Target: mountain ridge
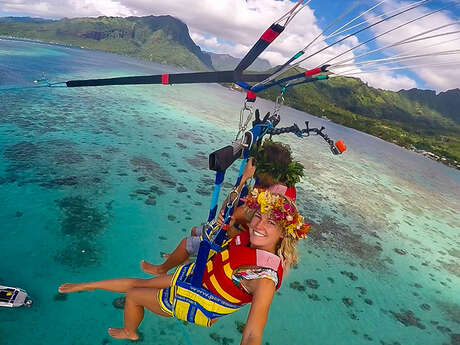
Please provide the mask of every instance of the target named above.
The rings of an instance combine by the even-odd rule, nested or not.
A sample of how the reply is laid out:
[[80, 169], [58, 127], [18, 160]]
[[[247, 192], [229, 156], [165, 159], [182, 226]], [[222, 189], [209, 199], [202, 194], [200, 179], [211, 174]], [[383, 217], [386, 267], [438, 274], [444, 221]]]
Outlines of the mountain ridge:
[[[372, 88], [358, 78], [333, 78], [326, 81], [305, 84], [289, 89], [286, 104], [298, 109], [320, 117], [327, 117], [333, 121], [362, 131], [413, 150], [431, 153], [440, 160], [460, 169], [460, 89], [452, 89], [438, 94], [434, 91], [417, 89], [394, 91]], [[175, 65], [195, 70], [214, 70], [213, 59], [222, 58], [225, 64], [220, 66], [224, 69], [229, 69], [230, 64], [236, 64], [240, 60], [229, 55], [208, 53], [204, 52], [191, 38], [186, 24], [171, 16], [119, 17], [110, 17], [103, 16], [95, 18], [79, 18], [55, 20], [45, 20], [21, 17], [16, 21], [11, 17], [0, 19], [0, 36], [13, 36], [107, 51], [171, 65]], [[259, 95], [274, 100], [279, 95], [279, 91], [272, 88]], [[298, 74], [300, 69], [289, 72]]]

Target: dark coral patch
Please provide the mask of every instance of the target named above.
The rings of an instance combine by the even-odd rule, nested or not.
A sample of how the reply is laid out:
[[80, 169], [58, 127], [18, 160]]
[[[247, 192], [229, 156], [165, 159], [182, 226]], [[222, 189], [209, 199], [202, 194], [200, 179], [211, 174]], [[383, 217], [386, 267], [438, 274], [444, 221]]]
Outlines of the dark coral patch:
[[293, 281], [295, 282], [291, 282], [289, 286], [290, 286], [290, 288], [300, 291], [305, 291], [306, 288], [298, 281]]
[[401, 310], [401, 313], [393, 312], [395, 311], [390, 311], [390, 312], [394, 317], [397, 320], [403, 324], [407, 327], [412, 326], [414, 326], [421, 329], [425, 329], [426, 327], [421, 323], [419, 318], [417, 318], [413, 312], [409, 310]]
[[21, 142], [8, 147], [4, 152], [4, 158], [8, 160], [17, 161], [27, 161], [35, 159], [39, 152], [39, 147], [34, 144], [27, 142]]
[[159, 196], [164, 194], [166, 193], [157, 186], [151, 186], [150, 189], [150, 191], [158, 195]]
[[449, 303], [445, 302], [438, 302], [437, 304], [438, 306], [445, 315], [448, 316], [451, 321], [457, 323], [455, 324], [460, 324], [460, 305], [453, 302]]
[[313, 289], [317, 289], [319, 287], [319, 283], [315, 280], [313, 279], [310, 279], [306, 280], [306, 285], [311, 288]]
[[420, 306], [422, 310], [426, 310], [427, 311], [431, 310], [431, 306], [428, 304], [425, 303]]
[[353, 300], [351, 298], [345, 297], [342, 300], [342, 302], [347, 306], [352, 306], [353, 304]]
[[79, 181], [78, 177], [74, 176], [69, 177], [54, 179], [46, 183], [41, 184], [42, 187], [49, 188], [53, 188], [57, 186], [73, 186], [78, 185]]
[[358, 290], [361, 295], [366, 295], [367, 293], [367, 289], [363, 287], [356, 287], [357, 291]]
[[61, 231], [65, 234], [81, 237], [84, 236], [90, 236], [95, 235], [103, 231], [107, 223], [107, 222], [103, 214], [96, 208], [91, 207], [88, 200], [79, 195], [74, 197], [66, 197], [56, 201], [61, 210], [64, 214], [64, 217], [61, 221]]
[[150, 197], [146, 199], [145, 202], [146, 205], [155, 206], [157, 202], [156, 201], [155, 197]]
[[190, 158], [186, 158], [186, 161], [192, 166], [200, 170], [207, 170], [209, 165], [208, 158], [209, 157], [205, 154], [201, 152], [197, 153], [197, 154]]
[[242, 334], [244, 330], [245, 326], [245, 323], [239, 321], [235, 321], [236, 327], [238, 332]]
[[174, 180], [167, 170], [163, 168], [157, 163], [146, 157], [136, 156], [130, 159], [130, 164], [134, 167], [134, 171], [142, 170], [143, 172], [169, 186], [171, 185], [175, 186], [176, 184]]
[[460, 345], [460, 334], [456, 333], [457, 334], [451, 334], [451, 345]]
[[439, 325], [435, 328], [440, 332], [444, 334], [447, 334], [452, 333], [452, 330], [449, 328], [448, 327]]
[[57, 164], [77, 164], [81, 163], [85, 160], [82, 154], [76, 152], [70, 151], [60, 151], [55, 154], [54, 159]]
[[[380, 247], [367, 242], [362, 234], [358, 233], [348, 225], [338, 223], [334, 218], [325, 216], [319, 223], [310, 221], [312, 224], [312, 228], [309, 233], [309, 237], [316, 245], [334, 249], [341, 252], [345, 252], [364, 261], [369, 265], [378, 268], [383, 269], [384, 267], [383, 261], [379, 258], [382, 252]], [[303, 206], [306, 208], [309, 206]]]
[[318, 295], [314, 294], [308, 294], [308, 298], [314, 301], [320, 301], [320, 299]]
[[119, 298], [115, 298], [112, 302], [112, 305], [117, 309], [124, 309], [125, 303], [125, 297], [117, 297]]
[[403, 249], [398, 248], [394, 248], [393, 251], [398, 254], [402, 255], [406, 255], [407, 253], [408, 252]]
[[353, 272], [343, 271], [340, 272], [340, 273], [345, 276], [354, 281], [356, 281], [358, 278]]
[[133, 193], [138, 194], [144, 195], [148, 195], [152, 192], [150, 190], [140, 189], [137, 190]]
[[364, 302], [369, 305], [373, 305], [373, 301], [370, 299], [366, 298], [365, 300], [364, 298]]
[[195, 192], [200, 195], [205, 196], [210, 196], [212, 194], [211, 190], [207, 187], [200, 187], [200, 186], [196, 188]]
[[57, 253], [54, 257], [55, 261], [72, 268], [77, 269], [84, 267], [92, 266], [99, 263], [100, 259], [99, 251], [96, 245], [93, 240], [87, 240], [83, 239], [81, 240], [77, 239], [72, 241], [64, 248]]

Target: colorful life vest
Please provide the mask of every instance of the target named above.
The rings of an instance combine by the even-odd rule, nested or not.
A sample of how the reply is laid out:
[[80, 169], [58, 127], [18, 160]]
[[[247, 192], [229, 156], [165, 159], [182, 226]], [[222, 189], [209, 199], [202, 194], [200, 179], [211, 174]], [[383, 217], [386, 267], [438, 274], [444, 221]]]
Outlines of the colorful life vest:
[[276, 255], [263, 250], [255, 249], [249, 247], [249, 232], [245, 231], [234, 238], [229, 244], [228, 248], [214, 255], [212, 259], [207, 262], [206, 267], [203, 277], [203, 287], [227, 301], [237, 305], [243, 305], [252, 301], [252, 295], [248, 293], [242, 288], [236, 285], [232, 280], [233, 271], [240, 267], [249, 266], [254, 266], [273, 269], [278, 274], [278, 283], [275, 289], [279, 289], [282, 280], [283, 270], [280, 258]]
[[241, 288], [235, 285], [232, 280], [233, 271], [239, 267], [248, 266], [255, 266], [272, 269], [277, 272], [278, 279], [277, 290], [281, 285], [283, 271], [280, 258], [274, 254], [261, 250], [254, 249], [249, 247], [249, 232], [244, 232], [231, 240], [227, 248], [215, 254], [207, 263], [203, 278], [203, 288], [196, 288], [190, 284], [190, 279], [193, 274], [194, 263], [179, 267], [176, 271], [172, 280], [171, 288], [167, 290], [168, 295], [164, 303], [171, 304], [172, 314], [178, 319], [194, 323], [203, 326], [211, 326], [211, 320], [233, 313], [243, 305], [252, 301], [252, 296]]

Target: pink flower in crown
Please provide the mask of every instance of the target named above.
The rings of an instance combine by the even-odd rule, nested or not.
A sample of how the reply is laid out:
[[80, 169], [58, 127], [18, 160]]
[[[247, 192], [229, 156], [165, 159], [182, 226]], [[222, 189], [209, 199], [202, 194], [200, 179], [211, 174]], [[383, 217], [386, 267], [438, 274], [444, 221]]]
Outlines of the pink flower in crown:
[[288, 203], [284, 203], [284, 205], [283, 205], [285, 210], [289, 213], [291, 213], [295, 212], [295, 210], [293, 206]]
[[274, 209], [272, 215], [273, 213], [273, 219], [276, 221], [280, 221], [284, 219], [284, 212], [283, 214], [280, 210], [276, 209]]

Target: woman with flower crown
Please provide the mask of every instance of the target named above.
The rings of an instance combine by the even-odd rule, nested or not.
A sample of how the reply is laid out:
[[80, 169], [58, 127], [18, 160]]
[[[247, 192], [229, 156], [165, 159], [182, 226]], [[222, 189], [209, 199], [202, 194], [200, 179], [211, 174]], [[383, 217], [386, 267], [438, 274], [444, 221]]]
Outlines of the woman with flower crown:
[[[254, 148], [253, 149], [243, 172], [239, 186], [235, 189], [238, 194], [244, 187], [249, 179], [255, 175], [255, 186], [264, 188], [276, 193], [288, 196], [295, 201], [296, 193], [295, 185], [304, 174], [303, 169], [303, 165], [293, 159], [290, 147], [279, 142], [275, 142], [271, 140], [265, 140], [263, 144]], [[164, 254], [166, 261], [158, 265], [152, 264], [144, 260], [141, 261], [141, 267], [144, 272], [158, 276], [165, 274], [170, 270], [181, 264], [188, 262], [190, 257], [197, 256], [201, 240], [201, 237], [204, 226], [196, 226], [192, 228], [191, 235], [182, 239], [171, 254]], [[227, 238], [232, 238], [242, 232], [247, 230], [247, 225], [251, 219], [254, 212], [245, 207], [241, 199], [231, 218], [226, 234]], [[223, 204], [216, 223], [220, 226], [224, 221], [224, 209], [228, 199]]]
[[[207, 263], [202, 282], [202, 286], [209, 292], [209, 298], [198, 296], [193, 302], [195, 306], [195, 317], [193, 321], [199, 325], [210, 326], [221, 316], [236, 311], [243, 305], [250, 303], [251, 305], [242, 337], [241, 344], [248, 345], [260, 344], [271, 303], [276, 290], [280, 288], [283, 275], [291, 266], [297, 263], [296, 246], [298, 240], [306, 237], [309, 227], [300, 216], [294, 203], [290, 198], [264, 190], [255, 188], [249, 192], [246, 205], [255, 212], [249, 224], [249, 230], [233, 238], [223, 250], [215, 254]], [[194, 263], [180, 266], [174, 274], [147, 279], [126, 278], [102, 281], [61, 285], [58, 290], [62, 293], [100, 289], [122, 293], [126, 293], [123, 328], [109, 328], [108, 332], [113, 338], [138, 340], [137, 329], [143, 318], [145, 308], [161, 316], [169, 317], [190, 314], [190, 307], [184, 303], [180, 282], [193, 276]], [[209, 317], [196, 310], [205, 310], [216, 317]]]

